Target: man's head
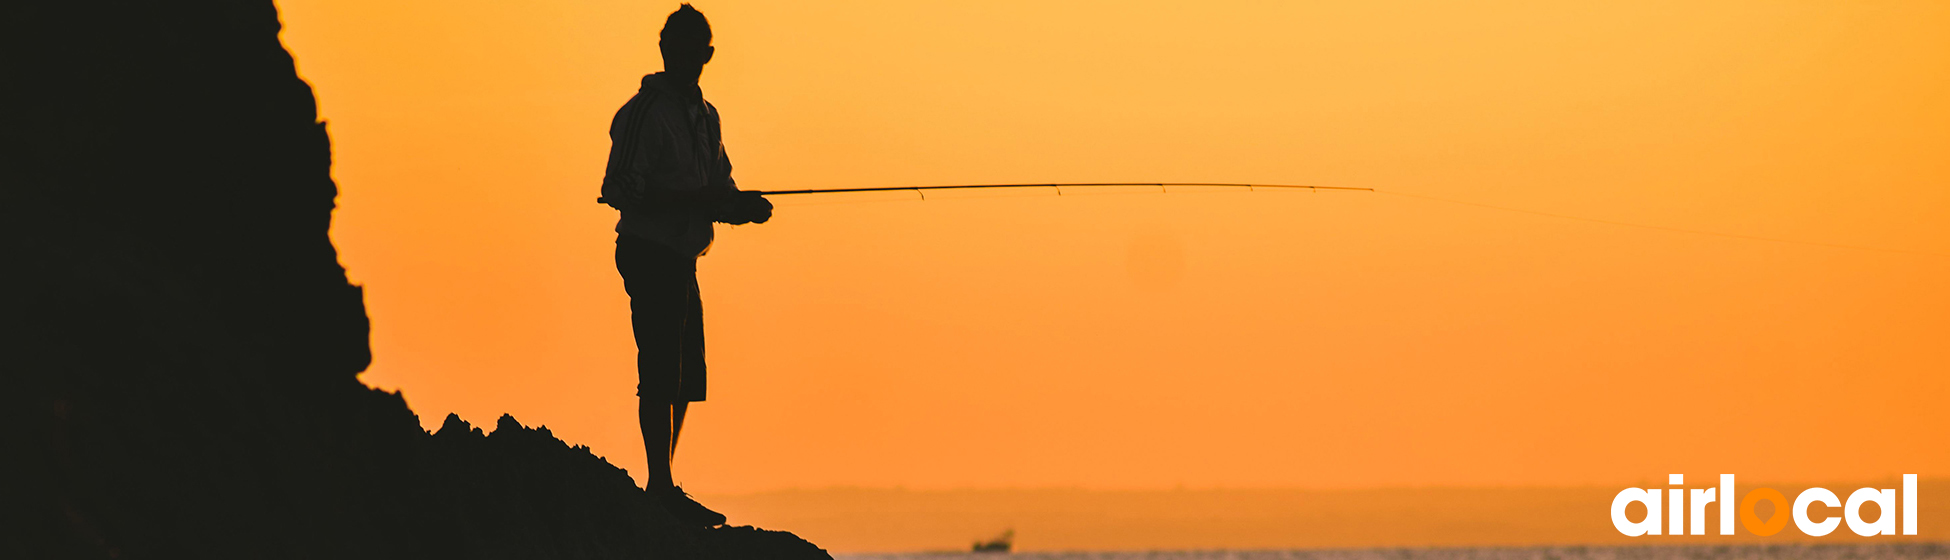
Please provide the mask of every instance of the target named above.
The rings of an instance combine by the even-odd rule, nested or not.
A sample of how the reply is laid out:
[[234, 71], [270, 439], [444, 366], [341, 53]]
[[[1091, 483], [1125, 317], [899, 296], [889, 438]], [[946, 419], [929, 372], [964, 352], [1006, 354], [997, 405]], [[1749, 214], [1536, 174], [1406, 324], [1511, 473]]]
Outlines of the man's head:
[[714, 54], [714, 48], [711, 44], [712, 34], [709, 24], [705, 17], [689, 4], [683, 4], [679, 9], [669, 15], [661, 32], [659, 45], [664, 60], [666, 73], [694, 79]]

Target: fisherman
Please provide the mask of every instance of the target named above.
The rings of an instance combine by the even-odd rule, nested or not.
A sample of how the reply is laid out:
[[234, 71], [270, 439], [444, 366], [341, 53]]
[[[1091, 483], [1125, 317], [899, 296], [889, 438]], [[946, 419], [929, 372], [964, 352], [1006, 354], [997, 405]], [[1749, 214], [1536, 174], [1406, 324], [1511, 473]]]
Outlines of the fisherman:
[[644, 481], [646, 496], [681, 523], [707, 527], [723, 524], [726, 517], [701, 505], [676, 485], [670, 469], [689, 403], [705, 400], [706, 376], [701, 304], [695, 264], [713, 242], [713, 222], [734, 224], [763, 223], [771, 217], [772, 206], [760, 193], [737, 190], [721, 138], [717, 109], [703, 99], [698, 83], [701, 71], [714, 54], [708, 20], [688, 3], [668, 16], [659, 38], [665, 71], [643, 77], [640, 90], [616, 113], [610, 128], [612, 145], [600, 200], [620, 210], [615, 260], [629, 298], [638, 355], [640, 422], [650, 468]]

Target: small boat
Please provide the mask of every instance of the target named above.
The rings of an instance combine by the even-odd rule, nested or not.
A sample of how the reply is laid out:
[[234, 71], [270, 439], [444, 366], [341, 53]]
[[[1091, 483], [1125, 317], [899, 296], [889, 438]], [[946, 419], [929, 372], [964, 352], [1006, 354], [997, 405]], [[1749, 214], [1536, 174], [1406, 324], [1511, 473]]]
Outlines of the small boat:
[[1013, 541], [1013, 529], [1009, 529], [1004, 531], [1000, 536], [984, 541], [978, 541], [973, 543], [971, 551], [974, 553], [999, 553], [1006, 554], [1011, 552]]

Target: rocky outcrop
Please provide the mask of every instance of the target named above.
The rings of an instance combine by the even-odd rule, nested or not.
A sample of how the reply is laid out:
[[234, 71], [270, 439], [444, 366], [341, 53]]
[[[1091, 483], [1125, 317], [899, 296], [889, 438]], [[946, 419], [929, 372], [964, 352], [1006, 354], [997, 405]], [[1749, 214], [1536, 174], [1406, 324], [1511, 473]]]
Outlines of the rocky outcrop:
[[310, 91], [279, 42], [277, 14], [269, 0], [184, 1], [28, 0], [0, 6], [0, 73], [6, 101], [0, 107], [0, 398], [0, 558], [828, 558], [823, 551], [790, 535], [747, 528], [682, 529], [645, 501], [625, 473], [600, 458], [506, 417], [488, 434], [454, 419], [430, 435], [398, 395], [366, 388], [355, 377], [370, 361], [361, 291], [348, 283], [327, 234], [334, 199], [329, 140]]

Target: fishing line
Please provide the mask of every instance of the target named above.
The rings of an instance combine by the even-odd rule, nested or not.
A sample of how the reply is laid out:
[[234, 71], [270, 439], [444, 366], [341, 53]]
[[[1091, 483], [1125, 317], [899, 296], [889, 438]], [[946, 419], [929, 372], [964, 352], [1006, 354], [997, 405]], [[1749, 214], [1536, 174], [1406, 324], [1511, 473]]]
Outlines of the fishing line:
[[1853, 245], [1778, 238], [1690, 229], [1576, 216], [1492, 205], [1438, 197], [1391, 191], [1371, 191], [1382, 194], [1427, 200], [1525, 214], [1627, 227], [1739, 239], [1860, 250], [1910, 254], [1940, 257], [1950, 257], [1949, 255], [1924, 251]]

